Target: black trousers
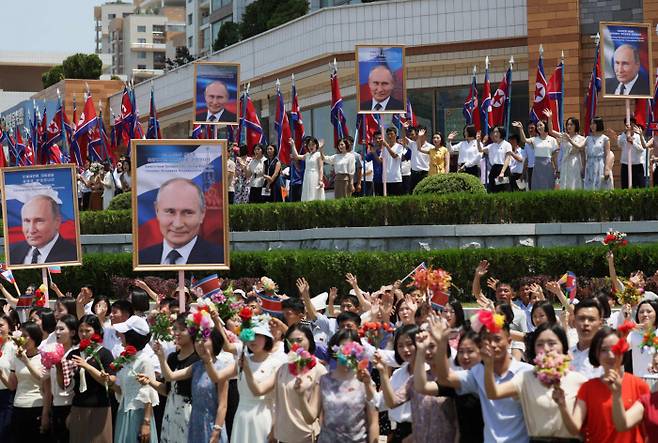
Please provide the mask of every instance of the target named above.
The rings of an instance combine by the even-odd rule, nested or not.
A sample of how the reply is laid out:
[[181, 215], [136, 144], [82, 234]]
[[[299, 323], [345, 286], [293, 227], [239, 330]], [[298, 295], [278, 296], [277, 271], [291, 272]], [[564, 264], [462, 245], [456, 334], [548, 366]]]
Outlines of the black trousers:
[[374, 195], [374, 191], [373, 182], [369, 181], [367, 181], [366, 180], [364, 189], [362, 189], [362, 191], [361, 195], [366, 196], [372, 196]]
[[[642, 164], [634, 164], [631, 166], [632, 172], [632, 188], [642, 188], [645, 186], [644, 169]], [[621, 176], [621, 189], [628, 189], [628, 164], [621, 163], [621, 168], [620, 172]]]
[[411, 175], [406, 175], [408, 176], [402, 176], [402, 190], [403, 194], [410, 194], [411, 192]]
[[228, 198], [229, 204], [233, 204], [234, 202], [234, 193], [233, 191], [229, 191], [228, 194]]
[[464, 173], [466, 173], [474, 176], [478, 178], [479, 180], [480, 176], [480, 167], [476, 165], [477, 166], [473, 166], [464, 168]]
[[527, 182], [528, 190], [532, 189], [532, 183], [533, 167], [528, 167], [527, 170]]
[[289, 201], [294, 202], [302, 201], [301, 200], [302, 189], [303, 185], [301, 184], [293, 184], [295, 185], [290, 185], [290, 190]]
[[44, 443], [50, 440], [46, 434], [40, 434], [40, 427], [42, 408], [40, 407], [26, 408], [20, 408], [14, 407], [12, 419], [12, 443]]
[[262, 196], [262, 187], [250, 187], [249, 198], [249, 203], [260, 203], [263, 201]]
[[383, 196], [383, 183], [381, 182], [373, 182], [374, 191], [374, 195], [377, 196]]
[[413, 193], [413, 191], [419, 182], [423, 179], [428, 176], [428, 171], [418, 171], [412, 170], [411, 172], [411, 176], [410, 193]]
[[[504, 165], [498, 164], [494, 164], [491, 168], [489, 172], [488, 180], [487, 191], [491, 193], [511, 191], [510, 183], [503, 184], [497, 185], [495, 180], [499, 175]], [[504, 175], [505, 177], [510, 178], [509, 168], [507, 168]]]
[[227, 409], [225, 421], [228, 438], [230, 438], [232, 432], [234, 417], [238, 406], [239, 400], [239, 396], [237, 384], [237, 380], [229, 380], [228, 392], [227, 401]]
[[403, 195], [404, 193], [404, 186], [403, 182], [387, 182], [386, 185], [387, 191], [387, 195], [392, 196], [396, 196]]
[[71, 406], [52, 406], [52, 412], [51, 431], [52, 439], [51, 441], [59, 443], [69, 443], [69, 434], [68, 429], [65, 422], [70, 412]]

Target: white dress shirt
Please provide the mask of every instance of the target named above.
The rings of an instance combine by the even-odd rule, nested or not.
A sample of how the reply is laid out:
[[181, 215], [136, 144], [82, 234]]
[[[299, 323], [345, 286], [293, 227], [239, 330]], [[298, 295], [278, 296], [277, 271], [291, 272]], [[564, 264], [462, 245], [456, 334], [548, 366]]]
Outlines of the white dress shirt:
[[404, 147], [398, 143], [395, 143], [390, 149], [398, 156], [394, 159], [384, 145], [381, 155], [384, 163], [385, 170], [382, 173], [382, 180], [388, 183], [397, 183], [402, 182], [401, 165], [402, 156], [404, 153]]
[[[422, 152], [419, 149], [416, 141], [411, 141], [411, 139], [408, 143], [408, 147], [411, 151], [411, 171], [429, 171], [429, 155]], [[422, 147], [425, 149], [430, 149], [434, 146], [426, 141]]]
[[[638, 73], [634, 78], [633, 80], [626, 84], [621, 83], [620, 81], [615, 91], [614, 95], [629, 95], [634, 85], [638, 79], [639, 75]], [[622, 94], [621, 91], [622, 84], [624, 87], [624, 91]]]
[[468, 141], [465, 140], [456, 145], [451, 145], [451, 152], [458, 151], [458, 164], [460, 165], [464, 164], [466, 168], [467, 167], [479, 166], [482, 157], [478, 149], [476, 140]]
[[214, 121], [213, 119], [212, 121], [215, 122], [219, 122], [220, 120], [220, 118], [224, 111], [224, 109], [221, 109], [219, 112], [215, 113], [214, 114], [209, 111], [207, 111], [206, 121], [210, 121], [210, 117], [214, 115], [215, 117]]
[[373, 98], [371, 102], [371, 111], [378, 111], [375, 108], [378, 102], [381, 106], [382, 107], [378, 110], [381, 111], [386, 110], [387, 105], [390, 99], [390, 96], [384, 100], [380, 102], [377, 101]]
[[31, 247], [28, 252], [22, 264], [32, 264], [32, 256], [35, 249], [39, 249], [39, 255], [37, 258], [37, 264], [43, 264], [48, 256], [58, 238], [59, 238], [58, 232], [53, 239], [44, 246], [40, 248]]
[[621, 149], [621, 154], [620, 163], [628, 165], [629, 148], [631, 152], [631, 165], [640, 164], [644, 165], [645, 161], [645, 150], [642, 146], [639, 134], [633, 134], [633, 143], [628, 143], [626, 133], [623, 133], [618, 136], [618, 145]]
[[188, 260], [190, 254], [196, 242], [198, 237], [196, 235], [192, 240], [182, 247], [178, 248], [173, 248], [166, 242], [168, 241], [163, 241], [163, 250], [161, 258], [161, 264], [167, 264], [167, 257], [170, 252], [175, 249], [180, 255], [176, 260], [174, 264], [186, 264]]

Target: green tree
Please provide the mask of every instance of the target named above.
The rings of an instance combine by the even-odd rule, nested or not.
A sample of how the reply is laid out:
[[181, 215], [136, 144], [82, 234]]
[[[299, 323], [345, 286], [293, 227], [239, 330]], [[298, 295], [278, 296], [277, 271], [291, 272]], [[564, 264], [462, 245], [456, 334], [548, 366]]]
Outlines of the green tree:
[[308, 12], [309, 6], [307, 0], [257, 0], [245, 7], [245, 12], [240, 27], [241, 34], [243, 39], [256, 35], [299, 17], [304, 15]]
[[44, 88], [47, 88], [52, 85], [58, 82], [64, 78], [64, 73], [62, 65], [56, 65], [49, 70], [42, 74], [42, 83]]
[[165, 62], [168, 69], [173, 69], [177, 67], [182, 66], [195, 60], [196, 58], [190, 54], [189, 49], [185, 46], [176, 47], [174, 60], [167, 58]]
[[100, 77], [102, 70], [102, 62], [98, 55], [94, 54], [87, 54], [77, 53], [65, 59], [62, 64], [64, 77], [74, 79], [97, 79]]
[[230, 21], [222, 23], [215, 40], [213, 44], [213, 51], [218, 51], [226, 47], [238, 42], [240, 39], [240, 24]]

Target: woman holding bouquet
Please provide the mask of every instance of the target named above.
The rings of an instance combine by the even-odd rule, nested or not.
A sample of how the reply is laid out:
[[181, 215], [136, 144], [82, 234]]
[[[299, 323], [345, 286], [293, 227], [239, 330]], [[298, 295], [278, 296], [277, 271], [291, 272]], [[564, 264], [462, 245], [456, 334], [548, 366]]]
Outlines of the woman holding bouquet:
[[644, 344], [643, 344], [645, 335], [649, 336], [653, 333], [655, 334], [656, 327], [655, 327], [658, 310], [658, 302], [645, 299], [638, 304], [635, 316], [635, 320], [637, 324], [637, 328], [629, 333], [628, 340], [631, 348], [632, 368], [626, 368], [636, 376], [643, 377], [650, 373], [649, 367], [651, 366], [653, 355], [649, 352], [643, 350]]
[[621, 364], [622, 356], [628, 349], [628, 345], [625, 339], [621, 338], [621, 333], [604, 325], [593, 338], [590, 346], [589, 357], [591, 364], [595, 367], [601, 366], [604, 371], [602, 376], [590, 380], [584, 383], [579, 390], [576, 402], [573, 408], [568, 407], [565, 401], [564, 392], [555, 388], [553, 397], [558, 404], [562, 419], [567, 429], [574, 435], [578, 433], [583, 434], [585, 442], [597, 443], [602, 442], [622, 442], [645, 443], [644, 428], [636, 427], [622, 433], [615, 428], [612, 418], [612, 386], [614, 379], [613, 371], [618, 373], [621, 380], [621, 395], [625, 406], [629, 407], [644, 395], [649, 393], [649, 388], [645, 382], [631, 374], [624, 372]]
[[[518, 397], [522, 407], [526, 425], [531, 442], [535, 439], [542, 441], [553, 438], [577, 442], [576, 433], [571, 434], [565, 426], [558, 410], [558, 405], [553, 399], [557, 394], [553, 392], [557, 390], [569, 409], [573, 407], [580, 387], [587, 379], [581, 374], [567, 369], [568, 365], [567, 353], [568, 347], [566, 333], [557, 323], [543, 323], [530, 336], [527, 352], [528, 361], [536, 363], [535, 370], [519, 372], [511, 380], [497, 384], [494, 372], [491, 345], [485, 342], [480, 350], [485, 366], [485, 387], [488, 399], [495, 400], [510, 397]], [[545, 372], [550, 372], [550, 376], [544, 376]]]
[[[315, 344], [312, 333], [309, 327], [300, 323], [296, 323], [287, 330], [284, 340], [285, 352], [289, 354], [290, 363], [279, 367], [276, 373], [258, 383], [249, 365], [244, 365], [244, 373], [248, 385], [253, 395], [258, 396], [264, 395], [274, 390], [276, 407], [273, 423], [273, 435], [276, 440], [289, 443], [313, 442], [319, 433], [319, 420], [309, 424], [304, 420], [301, 404], [302, 400], [295, 390], [295, 386], [298, 378], [304, 378], [306, 383], [315, 384], [327, 371], [323, 365], [318, 364], [314, 356], [315, 350]], [[318, 393], [314, 391], [306, 393], [307, 401], [318, 401], [309, 397]]]
[[70, 443], [112, 443], [112, 421], [109, 392], [102, 372], [108, 372], [113, 359], [111, 352], [102, 346], [103, 334], [103, 328], [99, 319], [94, 315], [85, 315], [80, 319], [78, 327], [78, 335], [80, 339], [79, 347], [70, 352], [71, 360], [78, 368], [73, 373], [73, 396], [71, 409], [67, 422], [69, 433]]
[[337, 362], [336, 368], [321, 377], [319, 383], [312, 384], [306, 377], [298, 378], [294, 384], [301, 401], [302, 413], [307, 424], [311, 424], [321, 417], [321, 426], [318, 443], [354, 442], [365, 443], [377, 443], [379, 436], [379, 421], [377, 411], [372, 404], [371, 392], [363, 384], [370, 384], [370, 378], [363, 364], [365, 356], [365, 352], [359, 343], [358, 332], [351, 330], [340, 330], [331, 339], [328, 346]]

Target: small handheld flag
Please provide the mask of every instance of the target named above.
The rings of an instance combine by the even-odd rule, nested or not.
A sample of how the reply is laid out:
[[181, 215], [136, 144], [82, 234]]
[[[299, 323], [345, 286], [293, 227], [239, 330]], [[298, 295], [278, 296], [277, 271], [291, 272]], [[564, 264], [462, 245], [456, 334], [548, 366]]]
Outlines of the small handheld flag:
[[577, 283], [576, 276], [572, 271], [567, 271], [558, 281], [559, 284], [565, 286], [565, 289], [568, 293], [570, 302], [572, 302], [575, 298], [577, 290]]

